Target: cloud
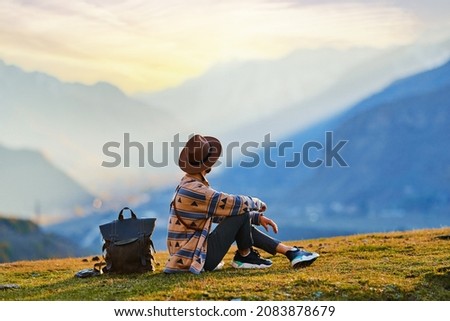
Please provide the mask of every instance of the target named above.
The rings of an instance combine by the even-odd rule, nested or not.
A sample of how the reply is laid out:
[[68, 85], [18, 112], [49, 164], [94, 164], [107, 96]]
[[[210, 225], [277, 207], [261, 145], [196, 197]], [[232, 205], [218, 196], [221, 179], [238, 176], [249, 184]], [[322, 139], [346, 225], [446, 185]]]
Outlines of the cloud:
[[155, 90], [175, 85], [204, 71], [219, 61], [234, 59], [255, 59], [280, 57], [298, 48], [310, 48], [323, 46], [338, 47], [367, 46], [381, 48], [413, 42], [421, 25], [412, 11], [383, 3], [337, 3], [301, 1], [294, 6], [292, 1], [235, 0], [227, 1], [202, 0], [184, 1], [173, 0], [161, 1], [86, 1], [61, 2], [57, 0], [23, 1], [5, 0], [0, 3], [0, 33], [2, 58], [30, 69], [36, 69], [50, 73], [64, 80], [78, 81], [90, 83], [103, 80], [116, 84], [128, 92], [151, 89]]

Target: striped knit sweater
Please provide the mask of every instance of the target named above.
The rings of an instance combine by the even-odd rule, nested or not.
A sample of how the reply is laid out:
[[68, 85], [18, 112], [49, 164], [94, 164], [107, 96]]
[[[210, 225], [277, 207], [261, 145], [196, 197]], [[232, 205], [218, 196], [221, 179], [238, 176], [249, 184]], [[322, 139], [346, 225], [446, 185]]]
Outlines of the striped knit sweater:
[[[261, 202], [259, 199], [246, 196], [228, 194], [216, 191], [210, 187], [208, 181], [200, 174], [192, 175], [187, 173], [182, 179], [179, 185], [172, 201], [168, 229], [167, 244], [170, 256], [164, 269], [164, 273], [170, 273], [190, 271], [195, 274], [199, 274], [202, 270], [204, 265], [207, 253], [207, 239], [213, 222], [218, 224], [221, 219], [227, 216], [239, 215], [249, 212], [253, 224], [259, 225], [259, 218], [260, 214], [258, 211], [261, 207]], [[179, 216], [179, 219], [175, 213], [173, 206], [174, 202]]]

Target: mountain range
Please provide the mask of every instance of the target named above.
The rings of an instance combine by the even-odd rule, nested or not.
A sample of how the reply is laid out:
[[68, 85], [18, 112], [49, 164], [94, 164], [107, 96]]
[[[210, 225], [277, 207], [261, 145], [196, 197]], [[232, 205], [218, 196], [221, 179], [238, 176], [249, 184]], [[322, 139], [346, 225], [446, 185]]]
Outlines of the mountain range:
[[[224, 144], [233, 141], [259, 141], [267, 131], [278, 137], [297, 132], [342, 111], [352, 104], [396, 79], [438, 65], [450, 57], [450, 41], [433, 44], [416, 44], [387, 51], [364, 48], [335, 50], [326, 48], [296, 51], [280, 59], [237, 62], [216, 65], [204, 74], [177, 87], [154, 93], [144, 93], [131, 97], [113, 85], [103, 82], [89, 85], [85, 84], [64, 82], [44, 73], [27, 71], [0, 61], [0, 144], [8, 147], [39, 150], [55, 165], [101, 200], [104, 208], [118, 208], [122, 202], [141, 203], [146, 197], [146, 190], [176, 183], [176, 162], [172, 162], [178, 155], [170, 149], [165, 153], [161, 144], [172, 142], [177, 133], [183, 140], [194, 131], [219, 136]], [[105, 154], [104, 148], [107, 143], [117, 143], [121, 146], [113, 149], [123, 162], [113, 168], [105, 168], [102, 163], [113, 159]], [[143, 167], [138, 166], [139, 156], [161, 160], [164, 154], [168, 154], [169, 165], [163, 168], [151, 166], [146, 162]], [[131, 147], [131, 166], [124, 166], [126, 133], [132, 142], [141, 143], [145, 149], [142, 154], [136, 147]], [[147, 148], [147, 143], [153, 143], [154, 149]]]
[[[123, 195], [125, 190], [129, 191], [128, 196], [144, 188], [157, 185], [167, 176], [167, 170], [162, 169], [154, 170], [149, 165], [144, 168], [137, 166], [139, 157], [137, 147], [130, 150], [131, 166], [126, 167], [123, 161], [117, 167], [109, 168], [102, 166], [103, 162], [112, 160], [104, 152], [104, 145], [110, 142], [118, 142], [121, 146], [113, 151], [124, 157], [125, 134], [129, 134], [130, 140], [146, 146], [148, 142], [173, 141], [173, 136], [182, 125], [176, 117], [160, 109], [146, 105], [126, 95], [120, 89], [102, 81], [92, 85], [63, 82], [49, 75], [38, 72], [29, 72], [0, 61], [0, 108], [2, 115], [0, 119], [0, 144], [14, 148], [26, 148], [41, 151], [53, 163], [78, 182], [90, 192], [106, 200]], [[159, 159], [161, 148], [154, 149], [155, 159]]]
[[[256, 168], [247, 169], [240, 167], [225, 170], [214, 178], [215, 185], [220, 189], [259, 196], [269, 204], [270, 211], [285, 229], [284, 237], [295, 238], [307, 233], [312, 233], [316, 236], [329, 233], [338, 234], [430, 227], [450, 225], [450, 131], [450, 62], [442, 66], [395, 82], [385, 89], [353, 106], [347, 111], [320, 124], [282, 140], [292, 142], [294, 148], [283, 155], [274, 150], [270, 154], [272, 160], [279, 165], [294, 159], [294, 152], [302, 152], [302, 147], [309, 142], [317, 142], [321, 146], [326, 146], [326, 131], [333, 134], [332, 146], [336, 146], [339, 141], [346, 142], [339, 154], [348, 166], [341, 166], [335, 161], [328, 167], [307, 168], [304, 164], [295, 168], [280, 166], [272, 168], [260, 163]], [[310, 160], [325, 159], [324, 148], [309, 155]]]
[[135, 97], [148, 104], [178, 113], [182, 110], [190, 111], [182, 114], [191, 131], [220, 136], [224, 143], [239, 141], [255, 141], [260, 142], [262, 137], [269, 132], [275, 137], [282, 138], [307, 128], [343, 111], [375, 92], [381, 90], [394, 81], [443, 64], [450, 58], [450, 39], [442, 42], [401, 46], [387, 50], [378, 50], [367, 48], [344, 49], [340, 50], [323, 48], [306, 50], [299, 50], [279, 59], [254, 61], [238, 61], [214, 66], [207, 72], [176, 87], [161, 91], [137, 94]]

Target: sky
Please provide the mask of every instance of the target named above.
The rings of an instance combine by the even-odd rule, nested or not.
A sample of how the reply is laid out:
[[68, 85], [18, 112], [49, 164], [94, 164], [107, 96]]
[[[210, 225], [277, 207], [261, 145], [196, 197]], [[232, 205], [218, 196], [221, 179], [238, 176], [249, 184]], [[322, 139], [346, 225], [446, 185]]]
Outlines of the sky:
[[439, 0], [422, 1], [418, 0], [344, 1], [316, 0], [230, 0], [226, 1], [210, 0], [86, 0], [82, 1], [36, 0], [1, 0], [0, 5], [0, 58], [9, 64], [19, 65], [27, 71], [36, 70], [53, 75], [64, 81], [75, 81], [89, 84], [101, 81], [111, 82], [129, 94], [146, 91], [156, 91], [176, 86], [190, 78], [200, 75], [216, 64], [237, 60], [276, 59], [302, 48], [318, 48], [322, 47], [343, 48], [359, 47], [388, 48], [393, 46], [406, 45], [449, 29], [448, 14], [450, 10], [449, 1]]

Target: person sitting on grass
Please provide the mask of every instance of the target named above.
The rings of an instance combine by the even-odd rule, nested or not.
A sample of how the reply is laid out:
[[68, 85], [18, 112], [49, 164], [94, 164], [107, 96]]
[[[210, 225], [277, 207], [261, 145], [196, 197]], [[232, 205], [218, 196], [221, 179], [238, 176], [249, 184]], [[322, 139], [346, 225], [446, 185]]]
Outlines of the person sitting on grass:
[[[302, 268], [310, 265], [318, 258], [320, 254], [308, 252], [297, 247], [288, 246], [259, 230], [256, 226], [263, 226], [268, 232], [271, 227], [274, 232], [278, 232], [277, 224], [263, 213], [267, 210], [266, 204], [258, 198], [241, 195], [232, 195], [217, 191], [211, 188], [206, 176], [221, 155], [222, 149], [221, 143], [215, 137], [196, 135], [189, 139], [179, 156], [179, 166], [185, 173], [176, 190], [170, 206], [170, 214], [168, 227], [167, 244], [170, 256], [164, 268], [164, 273], [188, 272], [198, 274], [204, 271], [212, 271], [223, 266], [223, 258], [235, 241], [238, 249], [231, 264], [235, 268], [269, 268], [273, 263], [268, 259], [262, 258], [255, 248], [261, 249], [273, 255], [277, 253], [284, 254], [289, 260], [292, 268]], [[219, 224], [212, 230], [213, 223]]]

